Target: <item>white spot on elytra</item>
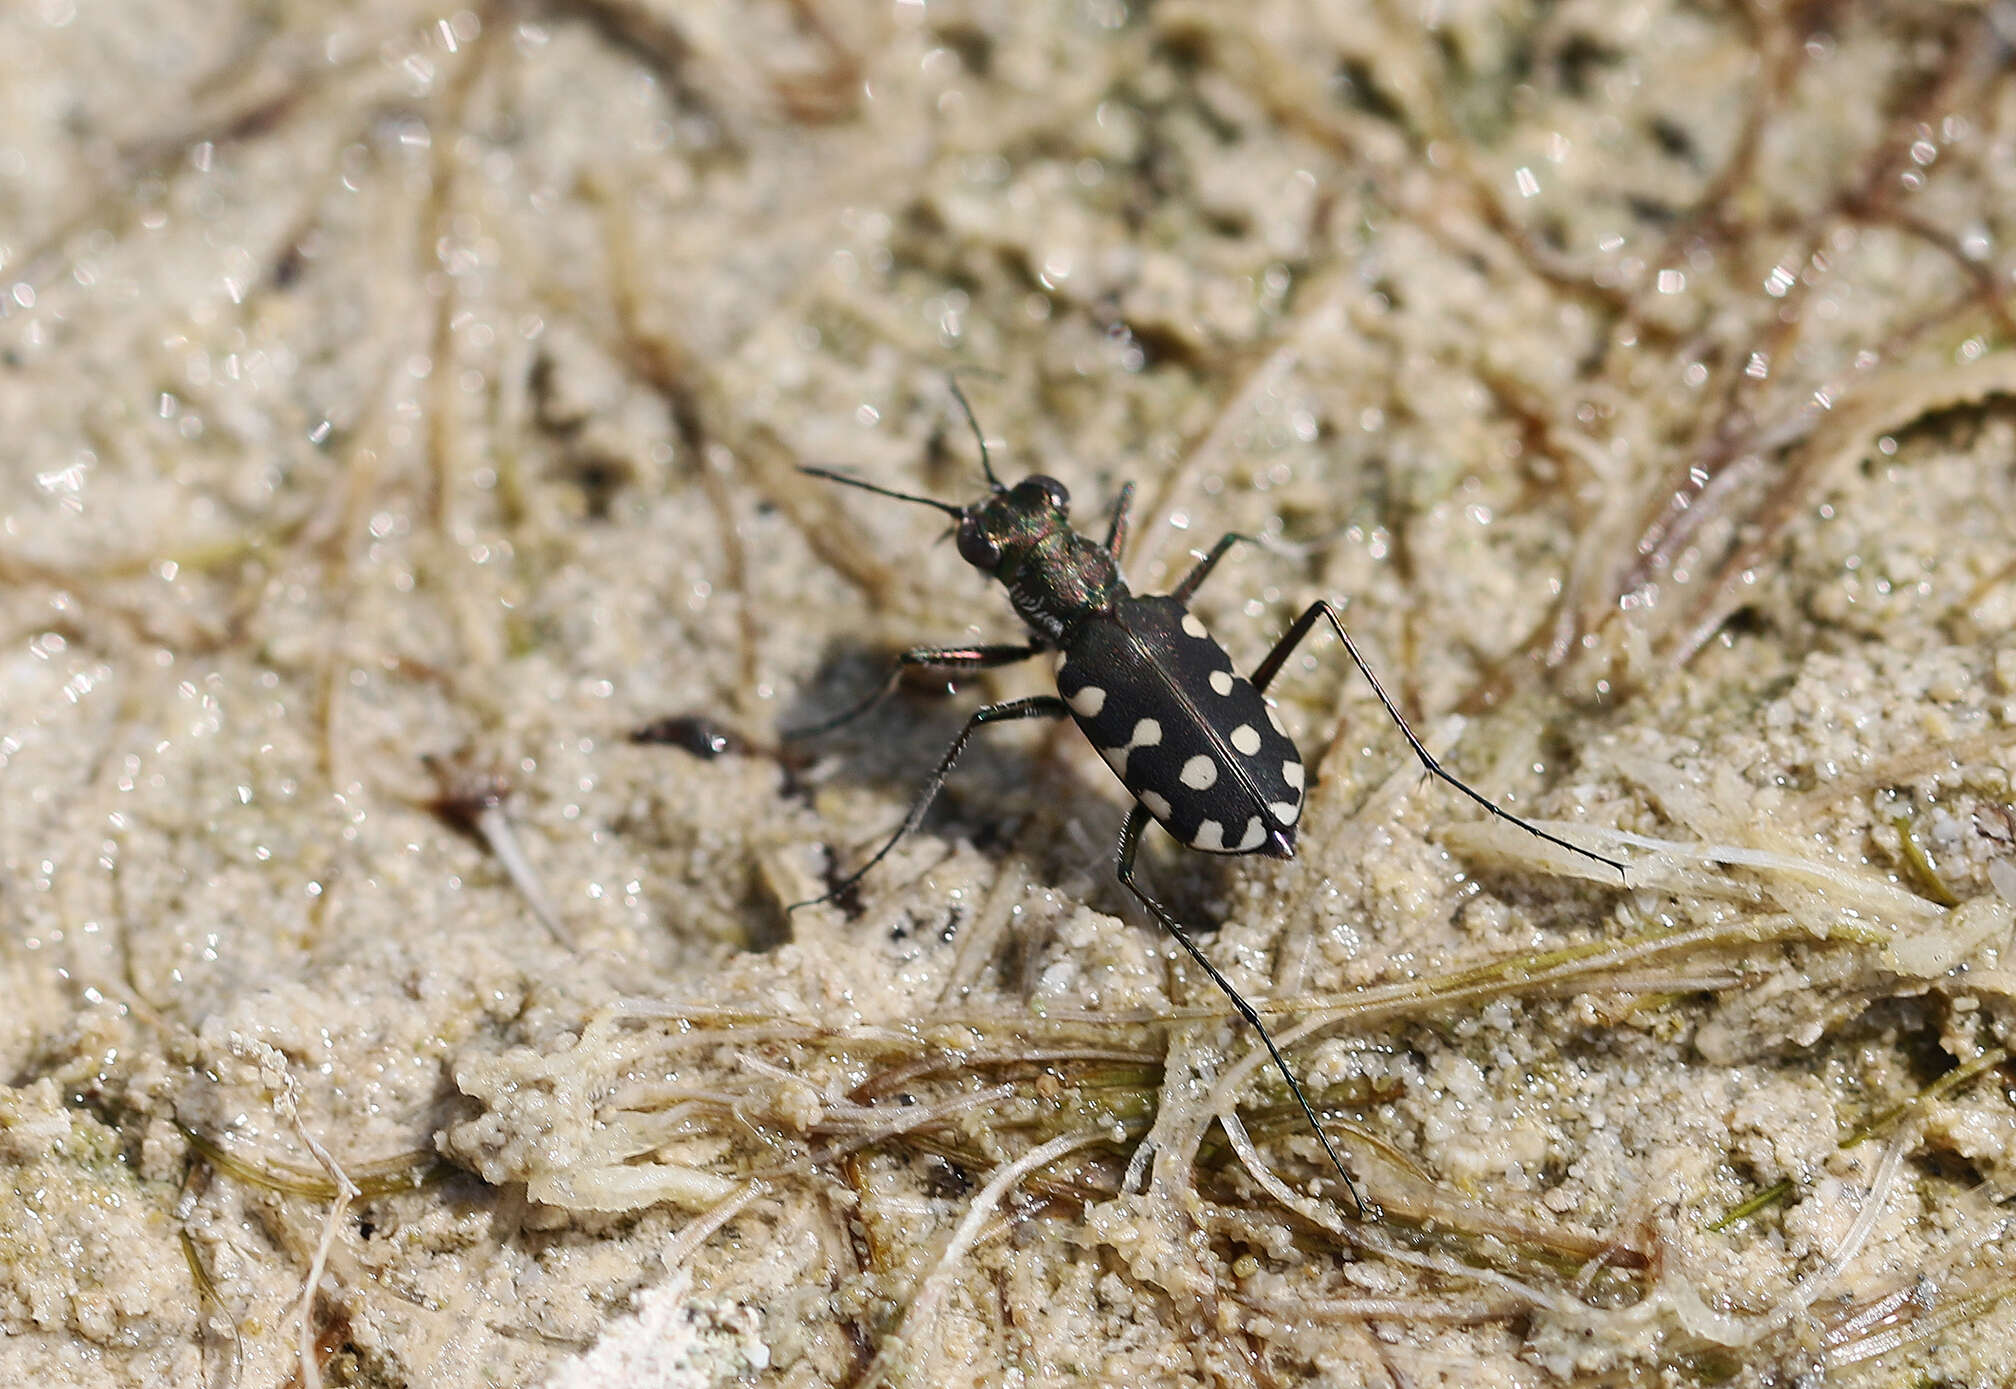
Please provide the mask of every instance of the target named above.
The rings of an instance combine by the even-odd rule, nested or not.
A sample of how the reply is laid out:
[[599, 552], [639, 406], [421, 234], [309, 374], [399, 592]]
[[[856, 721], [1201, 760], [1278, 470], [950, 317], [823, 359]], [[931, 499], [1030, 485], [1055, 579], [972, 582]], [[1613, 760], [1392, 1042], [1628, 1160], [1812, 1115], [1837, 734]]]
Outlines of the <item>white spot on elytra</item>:
[[1193, 638], [1202, 640], [1209, 639], [1208, 631], [1199, 619], [1193, 614], [1186, 611], [1181, 621], [1181, 628], [1185, 633]]
[[1284, 825], [1293, 825], [1299, 817], [1299, 803], [1284, 802], [1271, 803], [1269, 809], [1277, 820]]
[[1230, 671], [1219, 670], [1211, 673], [1209, 680], [1210, 685], [1214, 692], [1221, 696], [1229, 695], [1232, 691], [1234, 684], [1234, 678]]
[[1158, 721], [1151, 718], [1142, 718], [1137, 723], [1126, 746], [1100, 749], [1102, 756], [1117, 775], [1124, 780], [1130, 752], [1133, 748], [1158, 746], [1162, 739], [1162, 730]]
[[1284, 761], [1282, 767], [1282, 778], [1289, 786], [1299, 789], [1303, 787], [1305, 774], [1303, 766], [1298, 760], [1291, 759]]
[[1233, 729], [1228, 738], [1234, 748], [1243, 756], [1251, 756], [1257, 753], [1261, 744], [1260, 736], [1253, 727], [1244, 723]]
[[1139, 797], [1140, 804], [1159, 820], [1166, 820], [1172, 812], [1170, 804], [1165, 798], [1152, 791], [1143, 791]]
[[1249, 851], [1256, 848], [1266, 839], [1267, 831], [1258, 816], [1250, 818], [1244, 834], [1236, 849], [1242, 852]]
[[1288, 736], [1271, 701], [1268, 701], [1266, 705], [1268, 719], [1276, 732], [1284, 737]]
[[1219, 775], [1217, 766], [1211, 757], [1205, 754], [1199, 754], [1188, 759], [1181, 770], [1180, 779], [1185, 786], [1194, 790], [1206, 790], [1215, 785]]
[[1199, 827], [1191, 842], [1191, 847], [1201, 850], [1216, 852], [1224, 849], [1222, 824], [1214, 820], [1205, 820]]
[[1103, 688], [1095, 685], [1088, 685], [1069, 697], [1067, 702], [1075, 714], [1088, 719], [1097, 716], [1103, 708], [1107, 697], [1106, 692]]

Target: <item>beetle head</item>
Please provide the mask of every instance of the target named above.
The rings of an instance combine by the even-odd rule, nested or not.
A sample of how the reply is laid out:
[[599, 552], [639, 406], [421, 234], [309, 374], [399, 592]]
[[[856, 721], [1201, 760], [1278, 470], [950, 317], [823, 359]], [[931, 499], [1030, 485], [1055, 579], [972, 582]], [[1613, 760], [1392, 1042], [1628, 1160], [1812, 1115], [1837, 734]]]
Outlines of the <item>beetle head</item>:
[[957, 544], [961, 557], [973, 567], [991, 574], [1058, 530], [1068, 530], [1069, 493], [1062, 483], [1054, 478], [1037, 473], [1009, 488], [1000, 488], [958, 513]]

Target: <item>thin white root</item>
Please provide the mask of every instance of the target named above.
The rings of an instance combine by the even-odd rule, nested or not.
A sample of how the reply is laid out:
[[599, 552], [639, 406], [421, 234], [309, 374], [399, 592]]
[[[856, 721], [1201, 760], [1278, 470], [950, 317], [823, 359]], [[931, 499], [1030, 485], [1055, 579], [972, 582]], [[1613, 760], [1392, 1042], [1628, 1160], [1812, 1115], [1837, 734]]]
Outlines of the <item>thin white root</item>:
[[872, 1389], [883, 1382], [912, 1338], [921, 1338], [928, 1329], [928, 1324], [949, 1289], [954, 1268], [979, 1237], [980, 1232], [1003, 1197], [1028, 1174], [1077, 1149], [1106, 1140], [1104, 1132], [1092, 1131], [1063, 1135], [998, 1168], [974, 1198], [968, 1210], [943, 1247], [896, 1326], [885, 1339], [874, 1360], [857, 1384], [855, 1389]]
[[298, 1321], [297, 1342], [301, 1382], [305, 1389], [322, 1389], [314, 1354], [313, 1303], [348, 1205], [361, 1193], [339, 1164], [303, 1123], [298, 1108], [298, 1085], [283, 1054], [273, 1045], [233, 1032], [228, 1040], [233, 1055], [258, 1067], [262, 1078], [272, 1091], [275, 1111], [286, 1120], [337, 1190], [325, 1220], [322, 1233], [304, 1280], [297, 1310]]
[[705, 1241], [742, 1211], [767, 1189], [767, 1185], [760, 1181], [749, 1181], [737, 1192], [682, 1227], [667, 1245], [662, 1256], [667, 1270], [679, 1270], [691, 1259]]
[[1257, 1184], [1281, 1205], [1302, 1215], [1320, 1227], [1341, 1235], [1345, 1233], [1344, 1223], [1338, 1215], [1319, 1201], [1295, 1193], [1264, 1162], [1236, 1113], [1227, 1108], [1216, 1111], [1219, 1124], [1228, 1137], [1236, 1155]]
[[1712, 1311], [1690, 1287], [1669, 1277], [1666, 1288], [1688, 1331], [1730, 1348], [1751, 1347], [1805, 1311], [1831, 1285], [1860, 1254], [1890, 1199], [1904, 1156], [1916, 1132], [1908, 1127], [1894, 1136], [1880, 1159], [1868, 1196], [1834, 1254], [1820, 1266], [1802, 1278], [1769, 1310], [1753, 1319]]

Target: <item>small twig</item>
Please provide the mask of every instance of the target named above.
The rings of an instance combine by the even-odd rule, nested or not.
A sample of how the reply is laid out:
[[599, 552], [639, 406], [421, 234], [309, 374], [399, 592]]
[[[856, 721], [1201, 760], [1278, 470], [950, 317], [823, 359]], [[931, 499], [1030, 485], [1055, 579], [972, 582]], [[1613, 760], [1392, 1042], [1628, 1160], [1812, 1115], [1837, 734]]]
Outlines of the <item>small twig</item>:
[[437, 813], [469, 831], [485, 845], [532, 912], [558, 943], [572, 952], [578, 948], [546, 896], [503, 807], [511, 791], [509, 780], [500, 770], [477, 768], [466, 753], [446, 758], [427, 753], [421, 760], [441, 788], [433, 806]]

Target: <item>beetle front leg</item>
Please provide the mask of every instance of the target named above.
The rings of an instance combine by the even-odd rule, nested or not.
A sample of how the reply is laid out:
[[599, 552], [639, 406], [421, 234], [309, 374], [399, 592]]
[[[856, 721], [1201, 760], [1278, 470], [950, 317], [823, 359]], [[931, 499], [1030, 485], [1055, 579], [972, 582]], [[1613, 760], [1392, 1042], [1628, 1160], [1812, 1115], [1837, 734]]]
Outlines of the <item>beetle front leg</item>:
[[1128, 532], [1128, 516], [1135, 490], [1135, 484], [1130, 480], [1124, 484], [1113, 506], [1104, 547], [1114, 559], [1116, 565], [1120, 563]]
[[1237, 532], [1226, 532], [1192, 568], [1170, 593], [1170, 597], [1187, 604], [1189, 599], [1210, 574], [1227, 552], [1237, 543], [1261, 544], [1256, 537]]

